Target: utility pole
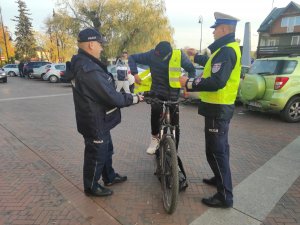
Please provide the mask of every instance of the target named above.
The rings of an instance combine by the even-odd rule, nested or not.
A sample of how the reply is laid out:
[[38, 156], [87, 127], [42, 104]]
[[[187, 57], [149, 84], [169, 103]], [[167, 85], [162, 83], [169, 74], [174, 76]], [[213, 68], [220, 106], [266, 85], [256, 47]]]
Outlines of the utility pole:
[[7, 46], [6, 37], [6, 32], [4, 28], [2, 14], [2, 9], [0, 5], [0, 11], [1, 23], [3, 34], [4, 41], [6, 53], [8, 63], [9, 61], [9, 55]]
[[198, 23], [200, 23], [201, 27], [200, 40], [200, 49], [199, 53], [201, 54], [202, 47], [201, 49], [202, 45], [202, 29], [203, 17], [201, 16], [199, 16], [199, 20]]

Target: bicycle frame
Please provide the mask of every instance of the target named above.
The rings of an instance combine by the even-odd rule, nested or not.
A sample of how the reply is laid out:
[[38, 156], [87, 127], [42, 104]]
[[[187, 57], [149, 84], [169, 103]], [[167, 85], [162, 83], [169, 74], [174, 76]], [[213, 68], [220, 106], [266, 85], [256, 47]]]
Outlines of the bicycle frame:
[[160, 131], [159, 136], [160, 140], [159, 147], [159, 152], [156, 152], [157, 160], [157, 165], [156, 174], [161, 182], [161, 184], [163, 195], [163, 199], [164, 207], [168, 214], [172, 214], [176, 210], [178, 198], [179, 190], [178, 165], [177, 157], [176, 138], [176, 125], [172, 125], [171, 122], [172, 118], [171, 117], [170, 106], [175, 105], [179, 107], [180, 100], [176, 101], [165, 101], [155, 98], [151, 98], [149, 99], [145, 99], [146, 103], [157, 103], [162, 105], [162, 111], [160, 119]]

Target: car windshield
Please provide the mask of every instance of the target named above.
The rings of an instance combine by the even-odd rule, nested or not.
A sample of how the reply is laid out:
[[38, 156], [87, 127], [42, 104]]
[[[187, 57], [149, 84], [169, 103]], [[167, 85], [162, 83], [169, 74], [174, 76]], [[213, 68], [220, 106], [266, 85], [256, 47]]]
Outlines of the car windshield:
[[297, 63], [297, 61], [291, 60], [255, 60], [248, 72], [248, 74], [252, 74], [271, 75], [275, 75], [273, 74], [279, 75], [286, 74], [290, 74], [295, 70]]

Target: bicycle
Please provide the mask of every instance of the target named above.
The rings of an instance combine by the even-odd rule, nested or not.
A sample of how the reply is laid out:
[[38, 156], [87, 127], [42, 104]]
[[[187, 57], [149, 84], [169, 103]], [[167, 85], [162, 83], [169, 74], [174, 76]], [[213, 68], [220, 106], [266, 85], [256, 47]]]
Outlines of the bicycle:
[[179, 103], [185, 102], [189, 101], [187, 99], [183, 100], [171, 101], [170, 100], [164, 101], [154, 97], [145, 97], [144, 101], [148, 104], [155, 103], [162, 105], [162, 111], [160, 119], [160, 126], [159, 139], [160, 139], [158, 151], [156, 152], [157, 158], [157, 168], [155, 173], [158, 177], [161, 182], [161, 184], [163, 195], [163, 200], [164, 208], [168, 214], [172, 214], [175, 210], [177, 206], [179, 191], [178, 161], [177, 157], [176, 138], [176, 126], [171, 125], [171, 121], [170, 106], [174, 105], [179, 108]]

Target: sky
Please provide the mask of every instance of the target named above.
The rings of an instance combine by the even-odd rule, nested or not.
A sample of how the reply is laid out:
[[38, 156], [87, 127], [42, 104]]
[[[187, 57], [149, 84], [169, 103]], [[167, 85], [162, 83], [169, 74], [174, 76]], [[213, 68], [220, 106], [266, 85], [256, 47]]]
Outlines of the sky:
[[[256, 50], [258, 39], [258, 35], [257, 30], [263, 21], [274, 7], [280, 8], [286, 6], [292, 1], [288, 0], [211, 0], [204, 1], [198, 0], [165, 0], [166, 6], [166, 14], [169, 19], [170, 23], [174, 30], [174, 37], [176, 48], [192, 47], [198, 49], [200, 48], [201, 26], [202, 25], [202, 40], [201, 48], [204, 49], [213, 42], [213, 29], [209, 27], [214, 24], [214, 12], [220, 12], [231, 15], [240, 19], [237, 26], [236, 34], [236, 38], [243, 40], [244, 27], [246, 22], [250, 22], [251, 26], [251, 40], [252, 50]], [[56, 0], [25, 0], [27, 7], [30, 11], [31, 15], [33, 28], [40, 31], [44, 31], [44, 22], [47, 17], [52, 15], [52, 11], [55, 6]], [[18, 15], [16, 0], [0, 0], [0, 5], [2, 9], [2, 14], [4, 23], [13, 34], [15, 26], [15, 22], [11, 21], [15, 15]], [[199, 17], [202, 17], [202, 24], [199, 24]], [[300, 4], [299, 0], [296, 1], [296, 3]]]

